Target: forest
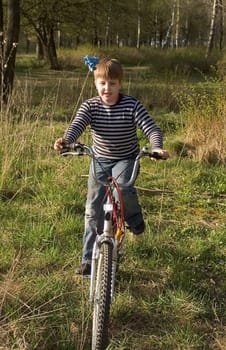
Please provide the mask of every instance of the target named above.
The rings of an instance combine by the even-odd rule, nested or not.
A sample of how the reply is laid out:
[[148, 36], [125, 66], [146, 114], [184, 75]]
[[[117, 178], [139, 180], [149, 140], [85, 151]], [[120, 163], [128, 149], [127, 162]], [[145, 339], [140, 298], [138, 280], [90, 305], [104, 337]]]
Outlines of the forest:
[[204, 47], [207, 60], [213, 49], [222, 50], [224, 46], [224, 36], [225, 32], [224, 23], [225, 12], [223, 0], [163, 0], [159, 1], [139, 0], [127, 1], [111, 0], [107, 2], [100, 0], [73, 0], [67, 1], [51, 0], [47, 2], [43, 0], [38, 1], [30, 0], [11, 0], [7, 1], [0, 0], [1, 56], [2, 84], [2, 98], [6, 103], [13, 87], [14, 71], [17, 48], [21, 52], [29, 52], [34, 44], [38, 59], [44, 59], [52, 69], [60, 69], [57, 54], [57, 48], [70, 48], [75, 49], [82, 44], [89, 44], [98, 47], [134, 47], [138, 49], [143, 46], [155, 48]]

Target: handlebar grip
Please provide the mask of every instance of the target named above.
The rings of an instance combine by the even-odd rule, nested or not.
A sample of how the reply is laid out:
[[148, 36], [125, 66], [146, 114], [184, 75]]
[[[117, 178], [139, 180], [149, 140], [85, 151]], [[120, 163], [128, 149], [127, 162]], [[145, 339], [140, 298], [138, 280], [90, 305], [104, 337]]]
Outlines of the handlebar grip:
[[60, 150], [59, 154], [61, 154], [59, 155], [65, 157], [69, 155], [65, 153], [71, 152], [70, 151], [70, 149], [65, 147], [65, 146], [64, 144], [64, 148]]
[[65, 143], [64, 148], [70, 151], [76, 151], [80, 149], [84, 149], [83, 148], [84, 145], [80, 143]]
[[79, 143], [65, 143], [63, 146], [63, 148], [60, 153], [61, 155], [65, 156], [69, 155], [65, 153], [73, 152], [76, 152], [76, 156], [77, 155], [79, 156], [84, 155], [84, 145]]

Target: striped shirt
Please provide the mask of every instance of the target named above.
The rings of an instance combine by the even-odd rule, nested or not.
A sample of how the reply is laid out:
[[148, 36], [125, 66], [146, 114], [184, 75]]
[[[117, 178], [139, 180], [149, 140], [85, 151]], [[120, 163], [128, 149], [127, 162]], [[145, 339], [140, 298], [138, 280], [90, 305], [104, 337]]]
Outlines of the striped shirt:
[[139, 152], [139, 147], [137, 133], [136, 134], [137, 128], [141, 129], [147, 137], [153, 148], [162, 148], [162, 132], [152, 119], [140, 101], [131, 96], [120, 94], [120, 100], [114, 105], [108, 105], [104, 104], [99, 96], [89, 99], [82, 103], [74, 119], [69, 127], [66, 131], [64, 137], [68, 143], [75, 142], [85, 130], [89, 126], [90, 126], [93, 143], [93, 148], [96, 156], [111, 159], [125, 159]]

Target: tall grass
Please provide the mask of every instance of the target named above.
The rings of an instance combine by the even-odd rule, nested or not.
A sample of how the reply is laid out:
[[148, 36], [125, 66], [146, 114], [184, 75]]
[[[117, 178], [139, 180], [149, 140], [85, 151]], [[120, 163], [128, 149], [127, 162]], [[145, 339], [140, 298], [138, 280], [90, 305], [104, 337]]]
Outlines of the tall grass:
[[[189, 156], [195, 157], [196, 160], [203, 162], [212, 163], [216, 164], [218, 162], [225, 164], [226, 160], [226, 97], [225, 85], [217, 81], [213, 86], [210, 82], [202, 91], [197, 93], [197, 89], [190, 89], [190, 92], [185, 97], [181, 105], [181, 112], [184, 116], [184, 133], [183, 137]], [[210, 87], [210, 92], [207, 91]]]
[[194, 76], [195, 73], [211, 73], [214, 65], [215, 66], [222, 56], [220, 52], [214, 52], [211, 56], [208, 61], [205, 58], [205, 50], [198, 48], [180, 48], [176, 50], [172, 49], [166, 49], [164, 50], [155, 48], [143, 47], [139, 49], [132, 47], [124, 47], [120, 48], [116, 47], [106, 48], [101, 47], [99, 48], [91, 46], [80, 46], [78, 50], [59, 50], [59, 59], [63, 67], [77, 67], [81, 65], [83, 56], [88, 54], [97, 56], [101, 58], [106, 57], [111, 57], [118, 58], [126, 66], [131, 67], [148, 67], [156, 74], [174, 74], [186, 76]]
[[[86, 194], [86, 176], [89, 165], [89, 159], [60, 158], [53, 150], [54, 140], [64, 131], [83, 86], [85, 74], [78, 72], [76, 91], [71, 87], [71, 79], [68, 73], [69, 86], [61, 89], [51, 73], [47, 74], [48, 84], [44, 76], [38, 81], [26, 83], [28, 89], [18, 89], [7, 115], [1, 115], [0, 144], [0, 162], [1, 176], [0, 199], [1, 231], [0, 260], [0, 349], [31, 350], [35, 349], [90, 350], [91, 328], [91, 310], [87, 301], [89, 281], [74, 277], [74, 268], [80, 261], [82, 242], [84, 206]], [[147, 228], [141, 240], [128, 240], [125, 253], [117, 277], [116, 298], [112, 308], [110, 329], [111, 339], [108, 349], [155, 350], [175, 349], [222, 350], [225, 346], [225, 227], [225, 201], [226, 185], [222, 174], [225, 169], [220, 163], [213, 166], [194, 158], [173, 157], [167, 162], [141, 162], [141, 173], [136, 184], [143, 209]], [[200, 107], [199, 113], [206, 107], [205, 96], [198, 96], [194, 94], [180, 115], [158, 114], [155, 108], [156, 117], [164, 129], [166, 146], [173, 149], [175, 135], [183, 140], [186, 130], [197, 122], [196, 105]], [[206, 120], [213, 118], [215, 111], [223, 110], [223, 98], [214, 98], [206, 110]], [[149, 87], [143, 70], [142, 74], [135, 73], [137, 86], [143, 97]], [[88, 82], [82, 98], [91, 95], [92, 89]], [[68, 107], [62, 102], [65, 91], [70, 98]], [[64, 108], [69, 108], [66, 117], [59, 117]], [[80, 141], [91, 142], [87, 132]], [[37, 87], [40, 83], [41, 87], [38, 104]], [[141, 145], [146, 142], [139, 133]], [[146, 79], [145, 92], [141, 89]], [[22, 81], [18, 81], [19, 86], [24, 86]], [[204, 113], [201, 121], [204, 125]], [[199, 104], [194, 103], [198, 98]]]

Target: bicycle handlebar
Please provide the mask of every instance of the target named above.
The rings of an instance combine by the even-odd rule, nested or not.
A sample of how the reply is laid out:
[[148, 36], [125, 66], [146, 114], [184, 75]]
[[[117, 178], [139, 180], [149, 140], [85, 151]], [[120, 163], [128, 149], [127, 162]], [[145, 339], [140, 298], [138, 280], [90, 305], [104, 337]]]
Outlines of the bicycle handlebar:
[[[91, 157], [92, 161], [92, 171], [93, 175], [96, 180], [96, 181], [105, 186], [106, 186], [106, 183], [98, 179], [95, 168], [94, 163], [95, 160], [99, 160], [96, 158], [92, 147], [88, 146], [84, 144], [76, 143], [71, 143], [69, 144], [64, 144], [64, 147], [61, 152], [61, 156], [73, 155], [74, 156], [81, 156], [88, 155]], [[153, 159], [154, 159], [158, 160], [163, 159], [159, 153], [157, 152], [150, 152], [148, 148], [149, 147], [144, 146], [137, 156], [136, 156], [131, 177], [127, 183], [121, 184], [120, 183], [120, 187], [128, 187], [134, 184], [134, 183], [136, 179], [139, 167], [139, 161], [142, 157], [147, 156]]]

